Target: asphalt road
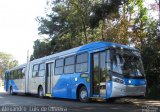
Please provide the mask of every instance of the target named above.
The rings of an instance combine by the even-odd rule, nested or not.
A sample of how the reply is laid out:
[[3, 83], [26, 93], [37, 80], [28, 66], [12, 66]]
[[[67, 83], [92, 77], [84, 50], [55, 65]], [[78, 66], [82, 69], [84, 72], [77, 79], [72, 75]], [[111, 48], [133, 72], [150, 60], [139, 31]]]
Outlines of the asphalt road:
[[[16, 95], [10, 95], [7, 93], [3, 92], [0, 92], [0, 111], [8, 111], [7, 109], [11, 109], [10, 111], [14, 111], [13, 106], [21, 106], [26, 108], [29, 110], [23, 110], [26, 111], [33, 111], [31, 112], [40, 111], [45, 111], [45, 108], [51, 107], [50, 108], [50, 110], [46, 110], [47, 111], [58, 111], [77, 112], [118, 112], [143, 112], [143, 109], [151, 109], [148, 107], [152, 107], [152, 109], [157, 110], [153, 112], [158, 112], [160, 108], [157, 106], [160, 106], [160, 101], [152, 101], [137, 99], [122, 99], [118, 100], [115, 102], [108, 102], [98, 101], [94, 101], [90, 103], [82, 103], [76, 100], [60, 99], [51, 98], [47, 98], [41, 99], [33, 95], [31, 96], [27, 96], [22, 94]], [[3, 108], [6, 107], [9, 106], [13, 108]], [[14, 110], [18, 112], [17, 108]], [[28, 107], [25, 107], [26, 106]], [[42, 107], [44, 108], [41, 108]]]

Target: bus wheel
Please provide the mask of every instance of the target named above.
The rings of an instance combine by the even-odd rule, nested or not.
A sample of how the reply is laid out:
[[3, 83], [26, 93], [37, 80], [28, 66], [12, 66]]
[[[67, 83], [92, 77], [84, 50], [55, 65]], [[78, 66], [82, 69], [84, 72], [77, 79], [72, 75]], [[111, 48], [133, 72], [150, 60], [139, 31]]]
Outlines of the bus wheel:
[[84, 86], [83, 85], [80, 89], [79, 94], [79, 99], [80, 101], [85, 103], [88, 102], [89, 102], [88, 93], [87, 88]]
[[43, 88], [40, 86], [38, 90], [38, 96], [39, 98], [43, 98], [44, 96]]

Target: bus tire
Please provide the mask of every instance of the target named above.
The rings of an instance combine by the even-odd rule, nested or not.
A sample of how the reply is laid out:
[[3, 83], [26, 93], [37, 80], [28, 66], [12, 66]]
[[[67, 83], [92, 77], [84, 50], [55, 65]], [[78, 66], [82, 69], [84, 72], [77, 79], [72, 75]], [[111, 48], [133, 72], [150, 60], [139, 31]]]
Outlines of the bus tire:
[[79, 100], [84, 103], [90, 102], [89, 101], [88, 92], [86, 87], [84, 86], [82, 86], [79, 91]]
[[41, 85], [38, 89], [38, 96], [39, 98], [43, 98], [44, 97], [44, 93], [43, 88]]

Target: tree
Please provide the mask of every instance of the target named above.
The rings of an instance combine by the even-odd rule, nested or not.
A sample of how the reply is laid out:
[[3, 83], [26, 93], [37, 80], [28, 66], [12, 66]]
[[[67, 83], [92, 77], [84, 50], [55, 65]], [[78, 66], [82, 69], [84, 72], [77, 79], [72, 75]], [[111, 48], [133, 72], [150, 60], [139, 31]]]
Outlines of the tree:
[[146, 33], [147, 37], [146, 40], [141, 50], [142, 54], [143, 64], [144, 62], [144, 67], [146, 75], [147, 81], [147, 87], [148, 85], [147, 89], [148, 93], [147, 91], [147, 96], [151, 98], [160, 98], [159, 94], [160, 92], [160, 63], [159, 65], [160, 57], [160, 45], [158, 39], [157, 41], [157, 36], [156, 32], [157, 32], [156, 30], [158, 21], [154, 20], [150, 20], [150, 25], [147, 29], [147, 35]]
[[[98, 35], [97, 34], [97, 30], [100, 30], [98, 29], [93, 29], [91, 22], [95, 22], [91, 20], [95, 17], [94, 15], [94, 6], [97, 6], [99, 9], [101, 5], [102, 6], [105, 7], [105, 10], [101, 12], [107, 11], [107, 13], [103, 14], [101, 14], [101, 19], [102, 17], [103, 19], [102, 15], [106, 15], [113, 14], [113, 9], [116, 8], [114, 12], [118, 11], [117, 9], [118, 5], [116, 0], [114, 0], [114, 2], [109, 5], [105, 2], [106, 3], [102, 5], [101, 0], [51, 0], [48, 2], [48, 6], [50, 11], [46, 15], [46, 17], [38, 17], [37, 20], [40, 24], [39, 29], [38, 27], [39, 33], [40, 34], [47, 34], [51, 40], [48, 45], [51, 47], [46, 47], [46, 51], [50, 51], [50, 54], [64, 50], [68, 49], [85, 44], [94, 41], [99, 40], [101, 39], [96, 39]], [[40, 53], [38, 49], [42, 49], [43, 45], [41, 40], [41, 42], [35, 42], [34, 49], [34, 53], [32, 56], [33, 59], [35, 59], [42, 56], [48, 55], [48, 53]], [[104, 28], [102, 24], [102, 26], [102, 31]], [[97, 11], [95, 14], [98, 14]], [[103, 36], [102, 34], [102, 38], [104, 38]], [[100, 6], [99, 5], [95, 4], [100, 4]], [[64, 42], [63, 43], [63, 44], [60, 43]]]
[[5, 52], [0, 52], [0, 74], [2, 77], [2, 73], [3, 74], [5, 70], [9, 69], [18, 65], [18, 61], [14, 59], [14, 58], [11, 54], [3, 53]]
[[43, 57], [44, 56], [50, 55], [52, 53], [51, 50], [51, 42], [46, 39], [47, 40], [40, 41], [38, 38], [34, 43], [33, 50], [34, 48], [33, 55], [32, 54], [30, 60], [31, 60]]

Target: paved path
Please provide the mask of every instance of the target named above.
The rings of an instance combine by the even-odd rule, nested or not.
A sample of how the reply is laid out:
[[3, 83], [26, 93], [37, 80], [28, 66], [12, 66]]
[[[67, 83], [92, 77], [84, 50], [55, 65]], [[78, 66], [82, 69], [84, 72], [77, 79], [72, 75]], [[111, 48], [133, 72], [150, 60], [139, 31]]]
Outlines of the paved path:
[[116, 111], [123, 112], [141, 112], [142, 107], [140, 106], [135, 105], [131, 103], [121, 103], [123, 102], [114, 103], [98, 102], [98, 101], [90, 103], [82, 103], [78, 101], [74, 100], [62, 99], [49, 98], [41, 99], [35, 96], [16, 95], [10, 95], [4, 92], [1, 92], [0, 95], [0, 107], [5, 106], [31, 106], [29, 107], [37, 106], [48, 106], [48, 105], [52, 106], [56, 108], [60, 107], [67, 110], [67, 112], [102, 112], [118, 112]]
[[[111, 102], [107, 103], [105, 102], [101, 102], [95, 101], [91, 103], [82, 103], [78, 101], [74, 100], [63, 99], [51, 98], [47, 98], [41, 99], [35, 96], [25, 96], [24, 94], [14, 95], [10, 95], [4, 91], [3, 87], [0, 87], [0, 111], [3, 106], [27, 106], [31, 107], [36, 106], [42, 106], [40, 107], [47, 106], [51, 106], [55, 108], [61, 108], [68, 112], [103, 112], [156, 112], [160, 111], [160, 101], [140, 99], [127, 99], [125, 98], [116, 100], [115, 102]], [[151, 107], [152, 111], [148, 111]], [[145, 111], [142, 110], [146, 109], [145, 110]]]

